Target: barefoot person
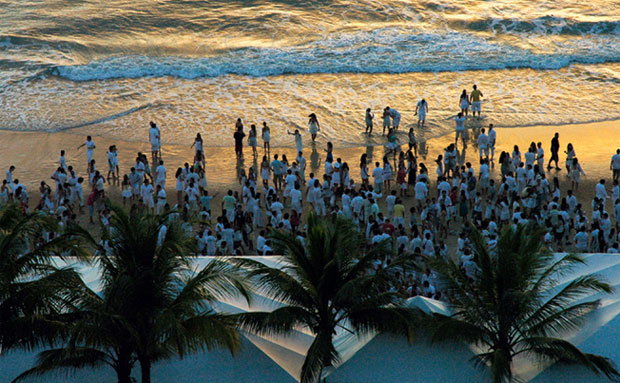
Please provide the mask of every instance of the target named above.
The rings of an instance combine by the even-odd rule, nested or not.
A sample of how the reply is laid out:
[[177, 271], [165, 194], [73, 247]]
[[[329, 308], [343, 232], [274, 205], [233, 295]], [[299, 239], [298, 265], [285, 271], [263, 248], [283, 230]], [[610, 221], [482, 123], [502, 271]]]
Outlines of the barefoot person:
[[308, 126], [311, 134], [312, 140], [314, 143], [317, 135], [317, 134], [320, 130], [320, 125], [318, 121], [317, 117], [315, 113], [311, 113], [309, 116]]
[[481, 110], [481, 97], [483, 97], [483, 95], [481, 91], [477, 89], [477, 85], [473, 85], [473, 90], [470, 94], [470, 100], [472, 111], [472, 116], [475, 117], [476, 115], [476, 111], [478, 114], [478, 118], [480, 118]]
[[297, 153], [302, 152], [303, 148], [302, 139], [302, 137], [298, 129], [297, 129], [293, 132], [291, 132], [287, 130], [287, 134], [292, 135], [294, 136], [296, 147]]
[[243, 153], [243, 140], [245, 136], [245, 134], [243, 131], [243, 126], [239, 127], [237, 127], [233, 137], [235, 141], [235, 153], [237, 157], [238, 158], [242, 157]]
[[470, 104], [469, 102], [469, 98], [466, 90], [464, 89], [461, 95], [460, 96], [459, 102], [459, 106], [463, 115], [467, 116]]
[[160, 131], [159, 127], [155, 123], [151, 121], [149, 131], [149, 139], [151, 146], [152, 159], [152, 163], [155, 165], [160, 157], [161, 142]]
[[371, 112], [371, 108], [367, 108], [365, 117], [366, 129], [365, 133], [369, 135], [372, 135], [373, 125], [374, 114]]
[[270, 129], [265, 121], [263, 123], [262, 131], [261, 135], [264, 143], [264, 151], [269, 153], [270, 149]]
[[395, 109], [391, 108], [387, 105], [386, 109], [392, 119], [392, 127], [394, 130], [398, 130], [400, 123], [401, 118], [401, 114]]
[[257, 149], [257, 132], [256, 125], [252, 124], [250, 128], [248, 143], [249, 146], [252, 147], [253, 152], [253, 156], [256, 158], [258, 156]]
[[87, 168], [90, 166], [95, 148], [96, 148], [96, 146], [91, 136], [87, 136], [86, 141], [81, 145], [76, 148], [79, 149], [84, 146], [86, 146], [87, 158]]
[[560, 148], [559, 139], [559, 133], [556, 132], [551, 142], [551, 155], [547, 168], [551, 170], [551, 163], [555, 161], [555, 166], [556, 170], [561, 170], [558, 163], [559, 162], [559, 158], [558, 153]]
[[421, 99], [417, 104], [415, 114], [418, 115], [418, 127], [423, 126], [424, 126], [427, 112], [428, 112], [428, 105], [425, 99]]
[[455, 118], [455, 127], [456, 129], [455, 146], [457, 143], [460, 136], [464, 147], [466, 146], [465, 127], [465, 122], [466, 118], [463, 114], [462, 112], [459, 112]]
[[391, 124], [391, 120], [390, 115], [387, 108], [384, 108], [382, 116], [383, 120], [383, 130], [382, 135], [385, 135], [386, 131], [386, 129], [389, 131]]

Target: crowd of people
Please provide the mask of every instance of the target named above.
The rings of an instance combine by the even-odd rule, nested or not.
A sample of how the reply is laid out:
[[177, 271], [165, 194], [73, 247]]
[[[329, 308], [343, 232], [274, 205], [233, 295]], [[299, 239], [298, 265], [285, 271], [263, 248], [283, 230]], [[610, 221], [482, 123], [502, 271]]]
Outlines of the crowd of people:
[[[409, 255], [420, 261], [421, 274], [402, 274], [402, 285], [396, 287], [409, 296], [418, 295], [440, 298], [442, 294], [434, 283], [434, 273], [424, 267], [424, 259], [432, 256], [457, 257], [466, 274], [473, 278], [478, 270], [469, 235], [474, 228], [482, 233], [491, 252], [495, 251], [500, 231], [509, 225], [534, 223], [548, 229], [544, 240], [553, 251], [603, 252], [620, 253], [620, 148], [611, 160], [612, 186], [602, 179], [596, 186], [592, 200], [578, 201], [576, 194], [583, 171], [572, 144], [567, 144], [565, 168], [561, 169], [559, 133], [552, 138], [548, 162], [542, 142], [532, 143], [523, 154], [516, 144], [512, 152], [495, 153], [497, 134], [492, 123], [485, 128], [478, 127], [471, 140], [466, 128], [469, 105], [480, 118], [480, 91], [475, 88], [469, 96], [464, 92], [459, 104], [461, 110], [455, 118], [456, 138], [434, 161], [434, 172], [427, 167], [418, 155], [418, 144], [413, 127], [407, 132], [408, 142], [401, 143], [398, 134], [402, 114], [387, 106], [383, 114], [383, 132], [387, 131], [385, 156], [374, 161], [365, 153], [354, 165], [335, 155], [333, 143], [327, 142], [321, 171], [309, 171], [304, 153], [302, 128], [286, 132], [293, 136], [297, 155], [290, 160], [285, 154], [272, 153], [270, 127], [263, 121], [261, 133], [263, 148], [258, 148], [258, 127], [251, 125], [247, 136], [242, 119], [237, 120], [233, 137], [238, 160], [244, 156], [243, 145], [247, 138], [256, 165], [239, 169], [239, 183], [220, 195], [210, 192], [206, 176], [204, 144], [199, 133], [193, 143], [194, 157], [174, 172], [174, 196], [168, 196], [166, 186], [169, 175], [161, 151], [161, 133], [155, 122], [150, 124], [151, 159], [139, 152], [129, 171], [121, 177], [116, 146], [107, 149], [108, 171], [99, 170], [93, 156], [96, 146], [91, 135], [85, 141], [87, 169], [83, 177], [77, 166], [66, 164], [65, 151], [61, 151], [57, 168], [51, 176], [53, 186], [41, 181], [39, 188], [40, 199], [36, 205], [30, 204], [28, 188], [17, 179], [15, 166], [10, 166], [0, 189], [0, 206], [12, 201], [19, 203], [26, 213], [32, 208], [56, 216], [62, 225], [78, 220], [84, 209], [91, 223], [98, 221], [105, 226], [111, 215], [107, 204], [106, 183], [119, 184], [123, 204], [133, 209], [144, 209], [154, 214], [168, 214], [169, 219], [180, 220], [196, 241], [198, 255], [274, 254], [268, 234], [274, 229], [292, 232], [303, 243], [305, 217], [311, 212], [320, 215], [340, 215], [352, 220], [371, 245], [382, 242], [389, 244], [395, 253]], [[314, 152], [321, 125], [315, 113], [309, 115], [308, 128]], [[478, 149], [477, 163], [465, 162], [460, 153], [472, 141]], [[428, 103], [421, 99], [416, 108], [419, 127], [427, 119]], [[365, 115], [366, 132], [372, 135], [374, 114], [367, 108]], [[565, 194], [561, 192], [560, 182], [571, 183]], [[390, 262], [388, 257], [375, 262], [378, 268]]]

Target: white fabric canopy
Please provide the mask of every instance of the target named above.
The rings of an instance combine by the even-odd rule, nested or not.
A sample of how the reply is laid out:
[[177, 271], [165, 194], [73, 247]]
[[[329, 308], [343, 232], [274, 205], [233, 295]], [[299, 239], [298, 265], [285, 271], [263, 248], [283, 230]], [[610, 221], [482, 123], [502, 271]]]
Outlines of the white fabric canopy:
[[[334, 338], [334, 344], [341, 357], [340, 365], [323, 372], [327, 383], [399, 382], [406, 383], [438, 382], [463, 383], [488, 381], [486, 368], [476, 368], [471, 360], [475, 352], [463, 343], [449, 343], [431, 344], [424, 335], [417, 337], [410, 345], [406, 339], [384, 334], [369, 334], [360, 338], [341, 328]], [[305, 354], [314, 338], [308, 329], [300, 328], [285, 336], [263, 336], [243, 333], [241, 352], [233, 357], [225, 350], [216, 350], [189, 356], [182, 360], [175, 359], [154, 364], [152, 378], [154, 383], [190, 383], [219, 382], [254, 383], [258, 381], [289, 383], [297, 382]], [[560, 284], [552, 290], [559, 289], [576, 277], [593, 273], [600, 275], [616, 288], [615, 294], [584, 297], [585, 300], [602, 299], [600, 308], [585, 318], [583, 325], [578, 331], [562, 335], [586, 351], [608, 356], [620, 367], [620, 348], [616, 345], [620, 337], [620, 256], [604, 254], [585, 255], [587, 264], [574, 269], [570, 274], [560, 278]], [[584, 369], [572, 366], [541, 366], [526, 359], [515, 360], [515, 372], [524, 380], [541, 383], [603, 382], [607, 380]], [[269, 311], [281, 306], [280, 302], [258, 291], [252, 298], [250, 306], [243, 298], [228, 299], [217, 303], [213, 308], [219, 312], [234, 313], [253, 311]], [[31, 366], [36, 353], [18, 351], [0, 357], [0, 382], [8, 382]], [[70, 378], [60, 375], [31, 380], [49, 383], [108, 383], [116, 380], [112, 368], [103, 368], [98, 370], [82, 370]], [[422, 297], [409, 299], [408, 304], [429, 313], [450, 314], [450, 309], [445, 303]], [[99, 290], [99, 273], [96, 267], [76, 264], [85, 281], [95, 291]], [[248, 257], [273, 267], [282, 267], [282, 257]], [[195, 260], [195, 271], [203, 269], [213, 258], [203, 257]], [[133, 375], [138, 378], [140, 371], [136, 368]]]

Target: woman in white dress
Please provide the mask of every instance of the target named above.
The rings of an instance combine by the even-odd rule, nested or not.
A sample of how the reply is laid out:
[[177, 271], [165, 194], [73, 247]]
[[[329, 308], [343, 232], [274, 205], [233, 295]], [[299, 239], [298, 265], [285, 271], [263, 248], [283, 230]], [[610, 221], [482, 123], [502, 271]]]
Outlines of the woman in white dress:
[[262, 138], [264, 143], [264, 150], [267, 152], [271, 151], [270, 150], [270, 128], [268, 127], [266, 122], [263, 122], [262, 134]]
[[586, 175], [578, 161], [579, 160], [576, 157], [572, 158], [571, 168], [572, 190], [577, 191], [579, 186], [580, 180], [581, 175]]
[[197, 133], [194, 143], [190, 146], [193, 147], [195, 149], [195, 153], [199, 152], [203, 153], [203, 140], [200, 133]]
[[309, 116], [308, 127], [309, 125], [309, 130], [311, 134], [312, 140], [314, 142], [316, 138], [317, 134], [320, 130], [320, 125], [318, 121], [317, 117], [315, 113], [311, 113]]
[[248, 143], [249, 146], [252, 147], [253, 153], [253, 155], [256, 159], [257, 155], [257, 132], [256, 125], [252, 124], [250, 129]]
[[179, 167], [176, 172], [175, 176], [176, 180], [176, 187], [175, 189], [177, 193], [177, 203], [179, 207], [183, 206], [183, 197], [185, 186], [185, 175], [182, 168]]
[[573, 147], [572, 143], [567, 144], [567, 149], [565, 152], [566, 156], [567, 154], [566, 161], [567, 175], [569, 178], [572, 174], [573, 168], [573, 159], [575, 158], [576, 154]]
[[462, 112], [464, 116], [468, 116], [469, 104], [467, 92], [465, 89], [464, 89], [460, 97], [459, 104], [461, 111]]
[[132, 194], [131, 187], [128, 175], [126, 174], [125, 174], [121, 185], [122, 187], [122, 192], [123, 206], [125, 206], [127, 201], [132, 198]]

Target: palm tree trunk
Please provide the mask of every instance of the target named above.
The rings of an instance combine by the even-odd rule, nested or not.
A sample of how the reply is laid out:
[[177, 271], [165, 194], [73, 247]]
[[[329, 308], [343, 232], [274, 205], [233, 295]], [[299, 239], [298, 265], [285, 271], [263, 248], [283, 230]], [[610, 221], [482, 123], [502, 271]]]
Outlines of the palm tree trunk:
[[151, 362], [150, 358], [146, 357], [142, 358], [140, 358], [139, 361], [141, 369], [141, 382], [144, 383], [150, 383], [151, 381]]
[[131, 364], [127, 363], [119, 362], [114, 368], [117, 374], [118, 383], [132, 383], [131, 376], [132, 367]]

